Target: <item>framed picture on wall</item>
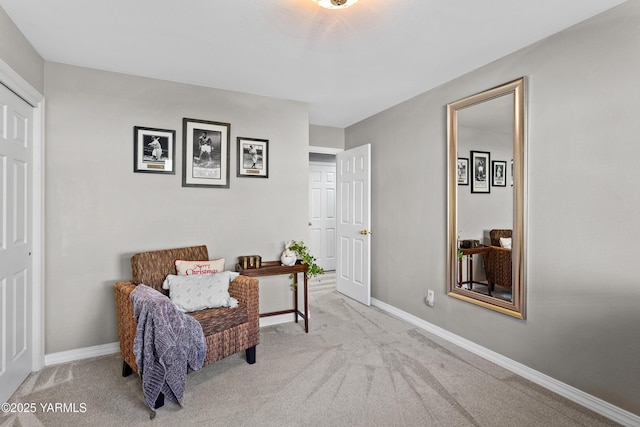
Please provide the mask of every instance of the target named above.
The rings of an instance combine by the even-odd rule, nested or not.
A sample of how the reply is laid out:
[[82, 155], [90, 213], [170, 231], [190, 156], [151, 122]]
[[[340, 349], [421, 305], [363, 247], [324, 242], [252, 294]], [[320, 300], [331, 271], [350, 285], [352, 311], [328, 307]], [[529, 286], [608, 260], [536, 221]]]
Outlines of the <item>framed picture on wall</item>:
[[501, 187], [506, 187], [506, 183], [507, 165], [506, 161], [492, 161], [492, 186]]
[[491, 164], [490, 159], [490, 153], [483, 151], [471, 151], [471, 166], [472, 170], [471, 183], [471, 193], [490, 193], [490, 184], [489, 179], [490, 173], [489, 168]]
[[229, 188], [230, 184], [229, 177], [229, 168], [230, 124], [220, 122], [183, 118], [183, 174], [182, 187], [210, 187]]
[[458, 185], [469, 185], [469, 158], [457, 158], [457, 181]]
[[134, 126], [134, 172], [158, 173], [169, 174], [175, 174], [175, 139], [176, 131], [145, 127]]
[[237, 173], [237, 177], [251, 177], [268, 178], [268, 166], [269, 162], [268, 147], [268, 140], [251, 138], [237, 137], [237, 160], [238, 158]]

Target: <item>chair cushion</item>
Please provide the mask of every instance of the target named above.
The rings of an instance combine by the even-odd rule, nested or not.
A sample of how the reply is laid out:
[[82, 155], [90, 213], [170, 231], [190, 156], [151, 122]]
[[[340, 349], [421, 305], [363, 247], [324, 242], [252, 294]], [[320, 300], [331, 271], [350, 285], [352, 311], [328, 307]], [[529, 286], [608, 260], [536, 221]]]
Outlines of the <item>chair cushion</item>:
[[190, 312], [200, 310], [207, 308], [224, 307], [235, 307], [237, 304], [237, 300], [229, 295], [229, 282], [239, 275], [238, 273], [226, 271], [221, 273], [211, 274], [185, 275], [184, 276], [174, 275], [168, 275], [163, 284], [163, 289], [168, 289], [171, 301], [181, 312]]
[[248, 313], [246, 304], [241, 303], [235, 308], [224, 308], [226, 307], [208, 309], [187, 313], [197, 320], [202, 327], [205, 336], [208, 336], [248, 322]]
[[512, 238], [510, 237], [500, 237], [499, 242], [500, 242], [500, 246], [503, 248], [511, 249], [512, 247]]

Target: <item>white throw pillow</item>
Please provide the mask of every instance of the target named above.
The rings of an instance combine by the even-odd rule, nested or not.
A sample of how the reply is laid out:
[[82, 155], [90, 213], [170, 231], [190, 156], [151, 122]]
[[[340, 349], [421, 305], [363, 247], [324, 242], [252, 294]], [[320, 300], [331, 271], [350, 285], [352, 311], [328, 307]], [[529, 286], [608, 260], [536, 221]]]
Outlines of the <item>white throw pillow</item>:
[[227, 271], [215, 274], [187, 275], [182, 276], [174, 275], [168, 275], [163, 284], [163, 289], [168, 289], [170, 298], [177, 309], [183, 312], [192, 312], [208, 308], [225, 307], [229, 307], [233, 308], [237, 307], [238, 302], [235, 298], [231, 297], [228, 291], [229, 283], [238, 276], [238, 273]]
[[175, 264], [177, 275], [187, 275], [210, 274], [220, 273], [224, 271], [225, 263], [225, 258], [218, 258], [213, 260], [194, 261], [176, 260]]
[[508, 237], [510, 238], [500, 238], [500, 245], [502, 248], [511, 249], [512, 247], [512, 238]]

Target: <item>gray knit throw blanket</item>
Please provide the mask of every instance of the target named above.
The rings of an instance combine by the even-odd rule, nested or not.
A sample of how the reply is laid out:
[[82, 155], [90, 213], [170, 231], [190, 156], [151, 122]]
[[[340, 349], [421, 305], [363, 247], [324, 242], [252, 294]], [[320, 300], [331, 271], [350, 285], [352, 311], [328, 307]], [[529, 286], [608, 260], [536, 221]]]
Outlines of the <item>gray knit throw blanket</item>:
[[167, 399], [179, 404], [183, 398], [187, 371], [201, 369], [206, 353], [206, 345], [202, 328], [194, 318], [178, 310], [165, 295], [146, 285], [139, 284], [130, 296], [133, 305], [134, 317], [137, 327], [133, 350], [141, 379], [146, 402], [152, 412], [152, 419], [155, 414], [154, 407], [159, 394], [163, 393]]

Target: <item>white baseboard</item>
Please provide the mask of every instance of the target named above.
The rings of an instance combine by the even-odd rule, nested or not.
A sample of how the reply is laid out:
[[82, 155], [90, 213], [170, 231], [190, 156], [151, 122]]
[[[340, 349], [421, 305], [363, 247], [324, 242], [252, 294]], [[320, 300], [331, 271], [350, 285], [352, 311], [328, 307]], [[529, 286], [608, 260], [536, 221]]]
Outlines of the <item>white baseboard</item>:
[[47, 366], [75, 361], [93, 357], [107, 355], [116, 353], [120, 350], [118, 342], [112, 343], [77, 349], [55, 353], [45, 355], [45, 366]]
[[[120, 352], [119, 342], [105, 344], [49, 354], [45, 355], [44, 362], [45, 366], [49, 366], [64, 363], [76, 361], [88, 358], [102, 356]], [[268, 326], [291, 322], [295, 320], [294, 314], [284, 314], [273, 316], [260, 318], [260, 327]], [[304, 322], [304, 319], [299, 319], [298, 322]]]
[[486, 348], [417, 317], [376, 299], [371, 298], [372, 305], [407, 322], [423, 329], [460, 347], [501, 366], [553, 392], [562, 396], [614, 421], [626, 426], [640, 426], [640, 416], [634, 414], [564, 383]]
[[[294, 313], [288, 313], [286, 314], [282, 314], [273, 316], [265, 317], [261, 317], [259, 321], [260, 327], [264, 327], [269, 326], [286, 323], [295, 321]], [[301, 319], [298, 320], [301, 321]]]
[[[260, 327], [270, 326], [280, 324], [287, 323], [295, 321], [295, 315], [292, 313], [282, 314], [273, 316], [263, 317], [260, 318]], [[298, 323], [304, 323], [304, 319], [299, 316], [298, 319]], [[311, 312], [309, 309], [308, 314], [310, 320], [311, 318]]]

